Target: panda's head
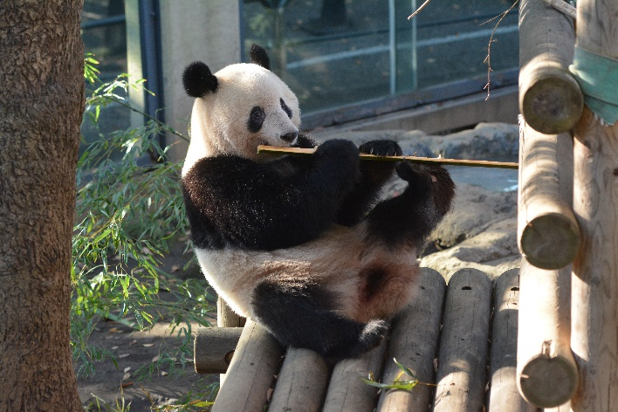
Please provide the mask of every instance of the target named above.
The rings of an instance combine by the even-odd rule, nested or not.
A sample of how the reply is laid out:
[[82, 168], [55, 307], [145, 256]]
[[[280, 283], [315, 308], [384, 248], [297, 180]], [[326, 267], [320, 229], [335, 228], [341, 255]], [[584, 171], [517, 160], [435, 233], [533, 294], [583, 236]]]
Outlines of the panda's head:
[[297, 97], [284, 82], [269, 69], [269, 60], [267, 54], [261, 47], [254, 45], [251, 49], [251, 63], [243, 63], [230, 65], [213, 74], [203, 62], [194, 62], [185, 69], [183, 76], [183, 84], [188, 94], [196, 98], [191, 116], [191, 143], [184, 168], [188, 168], [196, 161], [203, 157], [230, 154], [258, 161], [257, 150], [258, 145], [263, 144], [274, 146], [288, 146], [294, 143], [298, 136], [300, 121], [300, 111]]

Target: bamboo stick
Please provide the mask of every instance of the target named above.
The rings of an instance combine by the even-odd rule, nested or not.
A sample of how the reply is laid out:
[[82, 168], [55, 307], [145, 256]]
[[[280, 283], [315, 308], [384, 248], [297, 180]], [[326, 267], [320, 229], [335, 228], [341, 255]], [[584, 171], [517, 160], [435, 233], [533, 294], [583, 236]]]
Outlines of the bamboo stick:
[[[572, 348], [580, 371], [580, 386], [571, 401], [572, 410], [578, 412], [618, 411], [618, 377], [616, 371], [618, 363], [618, 273], [618, 122], [612, 126], [604, 126], [590, 110], [586, 109], [575, 130], [574, 165], [574, 212], [579, 221], [582, 234], [582, 249], [573, 263], [572, 308]], [[579, 0], [577, 4], [577, 46], [587, 51], [618, 60], [618, 2], [614, 0]]]
[[[361, 153], [360, 160], [379, 161], [389, 161], [391, 162], [406, 161], [419, 164], [434, 164], [456, 166], [495, 168], [501, 168], [518, 169], [518, 163], [514, 162], [503, 162], [495, 161], [473, 160], [434, 158], [427, 158], [412, 156], [379, 156]], [[258, 154], [263, 153], [295, 155], [306, 155], [315, 153], [315, 148], [278, 147], [260, 145], [258, 148]]]
[[529, 125], [537, 131], [547, 134], [556, 134], [565, 132], [571, 129], [580, 117], [583, 109], [583, 95], [578, 83], [568, 69], [568, 65], [572, 62], [575, 38], [573, 20], [550, 6], [541, 0], [521, 0], [519, 29], [520, 39], [520, 72], [519, 79], [520, 91], [519, 96], [520, 110]]

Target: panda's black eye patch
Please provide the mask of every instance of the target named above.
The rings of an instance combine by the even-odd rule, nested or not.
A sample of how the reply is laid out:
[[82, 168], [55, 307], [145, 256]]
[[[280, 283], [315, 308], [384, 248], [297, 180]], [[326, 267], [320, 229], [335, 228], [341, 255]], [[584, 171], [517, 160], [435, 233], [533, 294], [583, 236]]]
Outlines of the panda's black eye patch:
[[265, 111], [262, 107], [256, 106], [251, 109], [250, 117], [249, 118], [247, 127], [250, 132], [254, 133], [258, 132], [261, 128], [263, 124], [266, 117]]
[[282, 98], [280, 100], [281, 109], [282, 108], [288, 116], [290, 119], [292, 116], [292, 111], [286, 104]]

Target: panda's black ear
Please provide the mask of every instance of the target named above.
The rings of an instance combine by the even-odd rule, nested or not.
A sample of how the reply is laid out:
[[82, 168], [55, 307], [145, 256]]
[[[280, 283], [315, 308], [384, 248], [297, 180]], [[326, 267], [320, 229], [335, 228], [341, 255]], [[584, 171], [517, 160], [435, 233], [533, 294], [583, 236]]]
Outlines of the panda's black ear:
[[202, 62], [196, 61], [187, 66], [183, 74], [183, 85], [188, 95], [192, 97], [199, 98], [204, 96], [209, 92], [216, 92], [218, 85], [218, 80], [211, 72], [208, 66]]
[[270, 60], [265, 50], [260, 46], [256, 44], [253, 44], [250, 49], [250, 56], [251, 62], [260, 66], [270, 71]]

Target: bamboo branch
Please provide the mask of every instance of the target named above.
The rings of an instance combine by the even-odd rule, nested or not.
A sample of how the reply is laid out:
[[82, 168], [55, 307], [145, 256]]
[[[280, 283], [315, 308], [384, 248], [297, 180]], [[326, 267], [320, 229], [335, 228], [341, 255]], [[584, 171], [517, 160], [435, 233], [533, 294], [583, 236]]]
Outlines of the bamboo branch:
[[[360, 153], [360, 160], [381, 161], [388, 161], [392, 162], [407, 161], [418, 164], [432, 164], [456, 166], [517, 169], [519, 164], [516, 162], [503, 162], [495, 161], [473, 160], [452, 159], [438, 158], [428, 158], [412, 156], [379, 156], [370, 154]], [[258, 154], [263, 153], [279, 154], [298, 155], [314, 154], [315, 148], [278, 147], [261, 145], [258, 148]]]

